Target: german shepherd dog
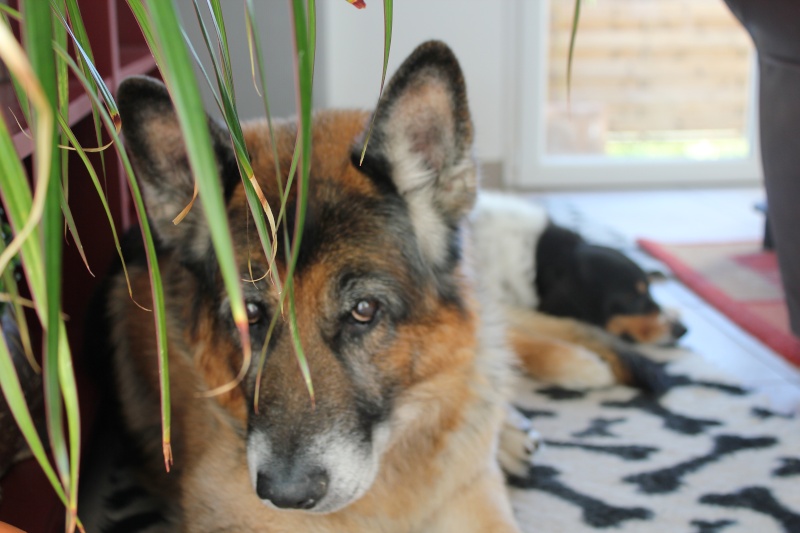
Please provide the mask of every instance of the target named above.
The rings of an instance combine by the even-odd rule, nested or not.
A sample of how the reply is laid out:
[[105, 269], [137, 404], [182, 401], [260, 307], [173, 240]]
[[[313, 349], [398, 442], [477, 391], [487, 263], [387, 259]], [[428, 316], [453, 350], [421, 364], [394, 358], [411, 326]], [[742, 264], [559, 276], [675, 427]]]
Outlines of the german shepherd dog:
[[[112, 279], [106, 300], [117, 392], [125, 425], [145, 459], [142, 471], [151, 489], [167, 503], [167, 530], [198, 532], [241, 531], [290, 532], [518, 532], [496, 457], [499, 431], [504, 419], [510, 359], [504, 348], [503, 329], [488, 316], [467, 257], [464, 221], [476, 197], [476, 173], [471, 151], [473, 133], [463, 77], [453, 53], [442, 43], [430, 42], [419, 46], [391, 79], [375, 116], [374, 131], [362, 165], [358, 162], [369, 112], [327, 111], [314, 115], [308, 211], [294, 283], [298, 326], [316, 394], [312, 404], [297, 362], [288, 325], [281, 318], [270, 340], [257, 399], [255, 363], [237, 389], [209, 399], [201, 394], [233, 380], [244, 360], [200, 204], [177, 226], [171, 221], [192, 199], [194, 184], [176, 114], [164, 85], [149, 78], [130, 78], [119, 87], [118, 99], [124, 133], [159, 245], [158, 257], [165, 286], [172, 405], [174, 470], [165, 474], [161, 456], [158, 377], [153, 317], [130, 300], [122, 274]], [[260, 353], [270, 320], [279, 310], [279, 295], [266, 278], [268, 264], [255, 231], [227, 132], [209, 120], [246, 301], [253, 353]], [[272, 152], [265, 121], [244, 125], [245, 142], [259, 183], [273, 209], [279, 202]], [[289, 169], [297, 131], [294, 121], [279, 123], [274, 138], [282, 171]], [[149, 282], [145, 267], [129, 267], [135, 300], [149, 308]], [[279, 254], [276, 268], [285, 276], [286, 260]]]
[[[297, 361], [290, 328], [281, 316], [267, 346], [261, 383], [255, 362], [236, 389], [210, 398], [202, 394], [234, 380], [243, 362], [242, 349], [220, 277], [208, 227], [198, 203], [177, 226], [172, 219], [192, 201], [194, 183], [177, 117], [166, 88], [159, 81], [142, 77], [127, 79], [119, 88], [118, 99], [126, 145], [137, 174], [156, 239], [165, 292], [171, 387], [174, 464], [171, 473], [164, 472], [153, 316], [130, 299], [121, 271], [107, 280], [102, 311], [108, 325], [116, 392], [125, 428], [142, 460], [137, 467], [147, 488], [162, 504], [160, 525], [149, 519], [150, 530], [201, 532], [241, 531], [288, 532], [517, 532], [498, 461], [510, 473], [524, 473], [536, 448], [536, 434], [507, 404], [514, 365], [543, 380], [591, 387], [637, 379], [623, 354], [596, 329], [576, 321], [521, 311], [505, 318], [473, 269], [469, 215], [476, 198], [477, 178], [471, 151], [473, 132], [463, 76], [454, 54], [441, 42], [428, 42], [417, 48], [392, 77], [374, 117], [374, 131], [362, 165], [358, 161], [370, 112], [325, 110], [314, 115], [308, 211], [294, 281], [297, 323], [316, 395], [312, 403]], [[269, 266], [253, 223], [227, 131], [209, 119], [235, 251], [243, 282], [253, 354], [263, 351], [269, 322], [280, 310], [280, 296], [267, 277]], [[277, 177], [267, 123], [258, 121], [243, 125], [246, 146], [258, 181], [271, 207], [279, 206], [278, 178], [286, 183], [298, 127], [292, 120], [277, 124], [274, 141], [283, 175]], [[130, 258], [128, 270], [135, 301], [151, 308], [148, 272], [142, 262]], [[279, 252], [275, 267], [284, 278], [287, 259]], [[290, 193], [287, 213], [294, 213], [295, 196]]]

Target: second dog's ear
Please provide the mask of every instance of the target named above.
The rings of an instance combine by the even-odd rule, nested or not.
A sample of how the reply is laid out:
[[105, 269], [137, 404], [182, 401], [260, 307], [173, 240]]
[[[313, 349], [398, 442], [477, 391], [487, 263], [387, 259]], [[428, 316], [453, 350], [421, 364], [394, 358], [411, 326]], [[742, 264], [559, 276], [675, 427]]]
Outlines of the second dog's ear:
[[[211, 244], [200, 201], [195, 202], [187, 216], [176, 226], [172, 220], [191, 202], [195, 184], [178, 118], [166, 87], [159, 81], [148, 77], [140, 76], [126, 79], [120, 85], [117, 96], [126, 148], [132, 161], [138, 182], [142, 190], [148, 215], [156, 233], [164, 245], [185, 247], [190, 257], [199, 258], [205, 254]], [[233, 154], [226, 131], [209, 118], [209, 126], [212, 142], [222, 179], [230, 181], [231, 176], [223, 176], [233, 158]]]
[[[374, 119], [374, 132], [366, 153], [365, 171], [404, 197], [409, 207], [417, 238], [425, 254], [438, 263], [448, 247], [446, 240], [461, 218], [471, 209], [475, 198], [477, 182], [474, 162], [471, 157], [473, 133], [462, 71], [452, 51], [444, 43], [432, 41], [420, 45], [405, 61], [389, 82]], [[358, 143], [354, 149], [354, 156], [361, 151]]]

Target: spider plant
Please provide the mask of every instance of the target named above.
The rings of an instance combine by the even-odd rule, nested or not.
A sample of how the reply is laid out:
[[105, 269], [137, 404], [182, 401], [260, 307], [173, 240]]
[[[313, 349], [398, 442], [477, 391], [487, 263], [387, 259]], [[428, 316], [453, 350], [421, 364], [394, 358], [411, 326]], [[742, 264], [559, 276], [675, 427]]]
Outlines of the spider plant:
[[[125, 267], [115, 227], [101, 181], [106, 167], [94, 168], [86, 152], [116, 149], [125, 171], [148, 258], [159, 359], [164, 463], [168, 470], [171, 464], [169, 379], [163, 291], [151, 232], [136, 179], [119, 137], [120, 117], [112, 94], [94, 65], [93, 53], [77, 0], [19, 0], [19, 10], [0, 4], [0, 59], [8, 68], [25, 121], [34, 140], [32, 181], [15, 149], [12, 132], [15, 125], [0, 120], [0, 195], [10, 227], [11, 241], [0, 249], [0, 276], [4, 300], [13, 303], [23, 333], [29, 330], [20, 306], [31, 305], [43, 334], [41, 354], [48, 445], [37, 434], [6, 342], [0, 334], [0, 387], [34, 455], [66, 509], [66, 530], [83, 529], [78, 516], [78, 487], [81, 441], [78, 393], [62, 307], [61, 273], [65, 230], [82, 252], [83, 247], [71, 214], [66, 161], [67, 150], [74, 151], [86, 167], [107, 217], [119, 256]], [[248, 324], [242, 295], [240, 274], [236, 268], [223, 197], [205, 117], [195, 112], [201, 107], [200, 93], [191, 64], [198, 57], [185, 33], [172, 0], [127, 0], [171, 95], [184, 136], [200, 202], [211, 229], [211, 236], [244, 352], [244, 363], [237, 380], [209, 393], [217, 394], [235, 387], [251, 364]], [[315, 0], [290, 0], [293, 27], [298, 134], [287, 190], [295, 186], [298, 196], [295, 232], [285, 253], [291, 260], [284, 280], [272, 268], [272, 281], [282, 294], [300, 366], [313, 402], [313, 388], [296, 325], [292, 278], [301, 240], [309, 182], [311, 147], [311, 109], [316, 39]], [[193, 0], [204, 41], [212, 60], [213, 72], [204, 72], [229, 131], [244, 186], [265, 256], [274, 261], [277, 231], [286, 231], [283, 221], [288, 193], [280, 206], [267, 205], [246, 152], [236, 104], [228, 40], [220, 0]], [[78, 80], [91, 101], [97, 148], [84, 148], [68, 125], [69, 75]], [[269, 119], [269, 100], [258, 27], [252, 0], [243, 0], [253, 77]], [[17, 260], [32, 299], [28, 303], [19, 298], [11, 270]], [[384, 79], [391, 38], [392, 0], [384, 0], [385, 26]], [[12, 30], [12, 21], [21, 27], [22, 43], [18, 42]], [[357, 7], [365, 7], [363, 0], [345, 0]], [[101, 146], [104, 133], [112, 139], [108, 146]], [[30, 347], [30, 339], [24, 334], [23, 344]]]

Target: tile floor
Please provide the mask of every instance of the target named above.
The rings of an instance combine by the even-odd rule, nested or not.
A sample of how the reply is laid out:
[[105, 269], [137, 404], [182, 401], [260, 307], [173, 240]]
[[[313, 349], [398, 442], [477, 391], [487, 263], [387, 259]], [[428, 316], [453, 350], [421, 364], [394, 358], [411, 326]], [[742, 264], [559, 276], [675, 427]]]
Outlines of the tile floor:
[[[635, 239], [642, 237], [669, 242], [700, 242], [761, 240], [763, 232], [764, 217], [753, 208], [756, 202], [765, 199], [761, 188], [740, 189], [616, 192], [566, 192], [533, 194], [528, 196], [546, 205], [555, 221], [576, 228], [590, 240], [622, 248], [647, 268], [663, 268], [660, 264], [636, 248]], [[678, 309], [689, 329], [681, 345], [698, 353], [743, 382], [764, 392], [769, 397], [775, 410], [800, 412], [800, 369], [791, 365], [756, 339], [743, 331], [677, 281], [669, 279], [654, 286], [655, 297], [664, 305]]]

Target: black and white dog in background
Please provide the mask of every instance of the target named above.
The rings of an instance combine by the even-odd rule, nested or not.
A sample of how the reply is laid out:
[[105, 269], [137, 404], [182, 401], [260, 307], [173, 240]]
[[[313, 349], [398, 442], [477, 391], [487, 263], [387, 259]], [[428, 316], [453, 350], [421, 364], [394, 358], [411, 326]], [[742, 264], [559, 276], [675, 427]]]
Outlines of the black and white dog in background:
[[572, 318], [591, 324], [630, 342], [666, 346], [674, 344], [688, 330], [679, 320], [656, 303], [651, 295], [649, 276], [634, 262], [618, 250], [589, 243], [576, 232], [553, 223], [543, 206], [508, 194], [484, 191], [479, 194], [472, 222], [479, 268], [485, 285], [505, 306], [532, 309], [552, 316]]

